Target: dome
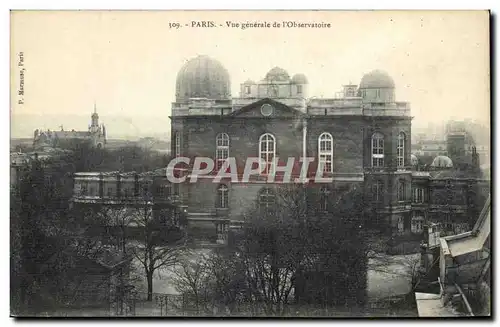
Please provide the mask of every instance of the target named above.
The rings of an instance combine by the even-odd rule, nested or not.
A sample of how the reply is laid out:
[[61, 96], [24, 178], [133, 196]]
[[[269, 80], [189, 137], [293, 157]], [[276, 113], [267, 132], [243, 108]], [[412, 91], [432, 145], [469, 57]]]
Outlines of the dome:
[[299, 84], [306, 84], [309, 82], [304, 74], [295, 74], [292, 78], [292, 83]]
[[242, 84], [247, 85], [253, 85], [256, 83], [250, 79], [247, 80]]
[[431, 164], [431, 167], [438, 168], [449, 168], [453, 167], [453, 163], [451, 159], [449, 157], [445, 156], [436, 156]]
[[279, 67], [274, 67], [267, 73], [265, 79], [269, 81], [289, 81], [290, 79], [290, 77], [288, 73], [283, 69]]
[[364, 75], [360, 83], [359, 89], [374, 88], [395, 88], [395, 84], [393, 80], [386, 72], [379, 70], [376, 70]]
[[413, 166], [417, 166], [418, 164], [418, 159], [416, 155], [412, 154], [411, 155], [411, 165]]
[[176, 83], [176, 101], [179, 102], [185, 101], [191, 98], [226, 99], [230, 98], [230, 77], [228, 72], [220, 62], [205, 55], [190, 59], [178, 72]]

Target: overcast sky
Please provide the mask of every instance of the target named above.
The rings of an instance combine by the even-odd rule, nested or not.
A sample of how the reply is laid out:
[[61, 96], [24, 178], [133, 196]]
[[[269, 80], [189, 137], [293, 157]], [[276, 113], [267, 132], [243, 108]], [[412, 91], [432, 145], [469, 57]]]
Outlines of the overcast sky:
[[[378, 68], [387, 71], [395, 80], [397, 101], [410, 101], [417, 125], [452, 118], [471, 118], [489, 122], [489, 24], [487, 12], [255, 12], [112, 12], [91, 11], [87, 12], [14, 12], [11, 18], [12, 108], [13, 114], [69, 114], [88, 115], [96, 101], [100, 117], [122, 115], [132, 119], [151, 116], [168, 122], [171, 104], [175, 98], [175, 80], [178, 71], [187, 60], [203, 53], [220, 61], [231, 75], [232, 96], [238, 96], [240, 83], [248, 79], [259, 80], [274, 66], [281, 66], [291, 74], [304, 73], [309, 79], [311, 96], [333, 97], [342, 85], [350, 82], [358, 84], [364, 73]], [[201, 28], [184, 27], [171, 29], [169, 23], [189, 24], [194, 20], [209, 20], [225, 25], [226, 21], [241, 22], [286, 21], [331, 23], [330, 29], [281, 29]], [[17, 104], [19, 84], [18, 52], [23, 52], [25, 72], [24, 105]], [[162, 124], [142, 124], [141, 133], [164, 132]], [[60, 123], [53, 121], [53, 129]], [[13, 125], [22, 123], [14, 120]], [[81, 124], [86, 129], [86, 121]]]

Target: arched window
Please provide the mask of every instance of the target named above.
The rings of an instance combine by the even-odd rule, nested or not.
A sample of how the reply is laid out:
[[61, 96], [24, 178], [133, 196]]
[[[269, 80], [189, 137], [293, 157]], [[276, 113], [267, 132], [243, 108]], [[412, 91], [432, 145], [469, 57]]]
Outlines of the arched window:
[[373, 198], [374, 203], [375, 202], [382, 202], [383, 198], [383, 182], [379, 180], [376, 180], [372, 186]]
[[175, 154], [174, 152], [175, 157], [180, 157], [181, 151], [181, 136], [179, 132], [175, 132], [174, 141], [174, 148]]
[[320, 189], [320, 201], [319, 206], [321, 211], [326, 211], [328, 210], [328, 206], [330, 191], [328, 187], [326, 186], [322, 186]]
[[230, 140], [228, 134], [224, 133], [221, 133], [216, 136], [216, 167], [218, 171], [222, 166], [224, 162], [229, 156], [229, 144]]
[[226, 185], [222, 184], [218, 186], [218, 200], [217, 207], [220, 208], [228, 208], [228, 188]]
[[332, 172], [333, 168], [332, 161], [333, 163], [333, 138], [331, 134], [327, 133], [322, 133], [318, 139], [318, 160], [319, 164], [323, 167], [323, 172]]
[[372, 136], [372, 166], [375, 167], [383, 167], [384, 165], [384, 136], [380, 133], [374, 133]]
[[398, 183], [397, 196], [397, 200], [400, 201], [405, 201], [406, 199], [405, 188], [406, 184], [404, 180], [399, 180]]
[[400, 168], [404, 167], [405, 163], [404, 158], [405, 149], [405, 145], [406, 135], [402, 132], [401, 131], [398, 135], [397, 144], [397, 164], [398, 168]]
[[276, 152], [276, 142], [275, 137], [271, 134], [267, 133], [260, 136], [259, 143], [259, 158], [263, 160], [267, 164], [263, 172], [268, 173], [272, 171], [273, 167], [273, 162]]
[[265, 208], [267, 209], [272, 207], [275, 205], [276, 199], [275, 194], [273, 190], [269, 188], [264, 188], [262, 189], [261, 189], [258, 196], [259, 196], [258, 201], [260, 209], [261, 208]]

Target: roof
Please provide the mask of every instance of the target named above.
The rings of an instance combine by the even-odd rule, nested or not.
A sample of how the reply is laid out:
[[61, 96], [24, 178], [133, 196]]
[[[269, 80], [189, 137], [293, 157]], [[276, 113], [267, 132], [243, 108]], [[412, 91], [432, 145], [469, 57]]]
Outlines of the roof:
[[476, 176], [473, 172], [455, 169], [448, 169], [446, 170], [442, 170], [434, 171], [430, 172], [431, 175], [433, 179], [466, 179], [473, 178]]
[[113, 176], [117, 176], [118, 174], [122, 177], [135, 177], [136, 175], [139, 177], [151, 177], [162, 176], [166, 177], [168, 172], [176, 171], [177, 172], [186, 171], [186, 168], [172, 168], [166, 167], [168, 168], [161, 168], [153, 170], [140, 173], [134, 171], [124, 172], [115, 171], [103, 172], [80, 172], [74, 173], [75, 177], [98, 177], [102, 175], [104, 177]]
[[185, 101], [191, 98], [228, 99], [231, 93], [230, 84], [230, 76], [226, 68], [217, 60], [205, 55], [200, 55], [191, 59], [182, 66], [177, 75], [176, 82], [176, 102]]
[[55, 131], [51, 133], [53, 133], [53, 136], [61, 139], [66, 138], [85, 138], [90, 136], [90, 132], [86, 131]]
[[300, 116], [304, 116], [305, 114], [304, 113], [300, 111], [290, 107], [278, 101], [269, 98], [265, 98], [258, 101], [251, 103], [236, 110], [227, 115], [227, 117], [233, 117], [249, 111], [264, 104], [270, 104], [275, 107], [294, 114]]
[[290, 80], [290, 77], [287, 71], [282, 68], [278, 67], [274, 67], [267, 73], [265, 79], [268, 81], [286, 81]]
[[483, 247], [486, 242], [489, 235], [490, 235], [491, 223], [491, 194], [487, 200], [472, 231], [442, 238], [442, 240], [448, 248], [452, 256], [454, 257], [482, 250]]
[[449, 157], [442, 155], [435, 157], [432, 163], [431, 162], [431, 167], [445, 168], [449, 168], [453, 167], [453, 163], [451, 159]]
[[452, 305], [450, 300], [447, 305], [443, 305], [440, 294], [422, 293], [415, 292], [415, 296], [417, 307], [419, 317], [455, 317], [464, 316], [464, 314], [460, 313]]
[[385, 71], [379, 70], [374, 70], [369, 73], [365, 74], [362, 79], [359, 87], [360, 89], [371, 88], [395, 88], [395, 84], [393, 79]]
[[412, 173], [412, 177], [418, 177], [429, 178], [431, 176], [430, 173], [431, 172], [421, 171], [413, 171]]
[[300, 74], [295, 74], [292, 78], [292, 83], [299, 84], [307, 84], [308, 82], [307, 78], [304, 74], [298, 73]]

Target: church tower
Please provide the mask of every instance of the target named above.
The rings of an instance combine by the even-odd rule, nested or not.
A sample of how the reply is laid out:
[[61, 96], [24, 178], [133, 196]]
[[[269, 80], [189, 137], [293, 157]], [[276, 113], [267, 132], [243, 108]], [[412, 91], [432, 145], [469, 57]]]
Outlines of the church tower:
[[97, 133], [99, 129], [99, 117], [96, 111], [96, 105], [94, 102], [94, 112], [91, 116], [91, 130], [90, 128], [91, 133]]

